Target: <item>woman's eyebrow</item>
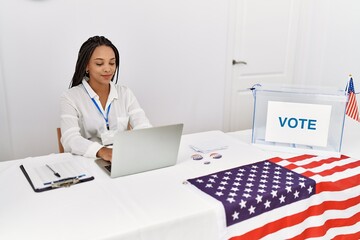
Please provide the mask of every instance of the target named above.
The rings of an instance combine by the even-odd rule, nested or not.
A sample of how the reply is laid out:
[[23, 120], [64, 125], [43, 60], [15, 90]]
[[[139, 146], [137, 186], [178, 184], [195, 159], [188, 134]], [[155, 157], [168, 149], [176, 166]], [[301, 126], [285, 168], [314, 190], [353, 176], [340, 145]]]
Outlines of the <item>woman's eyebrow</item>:
[[[93, 60], [105, 60], [105, 59], [98, 57], [100, 58], [96, 58]], [[115, 56], [114, 58], [109, 59], [111, 60], [116, 60]]]

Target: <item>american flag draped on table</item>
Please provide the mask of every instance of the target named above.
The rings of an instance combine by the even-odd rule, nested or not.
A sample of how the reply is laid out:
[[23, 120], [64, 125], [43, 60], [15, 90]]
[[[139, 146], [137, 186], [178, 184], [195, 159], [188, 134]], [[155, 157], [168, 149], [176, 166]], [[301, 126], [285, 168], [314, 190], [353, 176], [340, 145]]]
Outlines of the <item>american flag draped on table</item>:
[[233, 240], [248, 239], [353, 239], [360, 239], [360, 161], [345, 156], [324, 159], [311, 155], [303, 155], [287, 159], [275, 158], [187, 180], [194, 186], [221, 202], [224, 207], [228, 232], [227, 236]]

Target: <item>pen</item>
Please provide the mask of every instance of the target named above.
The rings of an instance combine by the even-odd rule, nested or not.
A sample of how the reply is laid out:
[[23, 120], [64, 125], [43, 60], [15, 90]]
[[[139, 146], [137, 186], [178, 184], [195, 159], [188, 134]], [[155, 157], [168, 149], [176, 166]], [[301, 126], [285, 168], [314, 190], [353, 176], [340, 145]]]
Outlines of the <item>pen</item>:
[[47, 167], [53, 172], [55, 176], [60, 177], [61, 177], [59, 173], [54, 171], [50, 166], [46, 164]]

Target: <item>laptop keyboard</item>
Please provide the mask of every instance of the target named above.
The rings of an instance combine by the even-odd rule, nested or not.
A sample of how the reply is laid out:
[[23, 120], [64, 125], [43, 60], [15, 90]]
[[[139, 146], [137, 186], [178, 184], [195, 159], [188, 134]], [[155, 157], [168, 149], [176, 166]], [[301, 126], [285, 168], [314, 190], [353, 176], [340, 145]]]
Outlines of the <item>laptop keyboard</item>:
[[111, 164], [109, 165], [104, 166], [106, 170], [107, 169], [110, 173], [111, 172]]

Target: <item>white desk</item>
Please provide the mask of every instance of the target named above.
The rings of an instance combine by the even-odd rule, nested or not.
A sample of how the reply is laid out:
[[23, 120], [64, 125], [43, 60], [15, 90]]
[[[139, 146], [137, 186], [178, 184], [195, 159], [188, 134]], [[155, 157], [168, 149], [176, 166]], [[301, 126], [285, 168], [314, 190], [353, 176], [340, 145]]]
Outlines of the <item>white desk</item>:
[[[181, 142], [178, 162], [176, 166], [136, 175], [114, 179], [110, 179], [92, 160], [81, 157], [75, 157], [95, 176], [95, 180], [66, 188], [39, 193], [34, 192], [20, 170], [19, 165], [25, 161], [38, 161], [37, 157], [0, 163], [0, 239], [61, 239], [72, 240], [90, 239], [159, 240], [163, 239], [180, 240], [203, 239], [210, 240], [224, 239], [230, 236], [225, 226], [221, 204], [197, 191], [191, 185], [182, 183], [187, 179], [265, 159], [274, 156], [274, 153], [262, 151], [236, 139], [249, 140], [249, 131], [227, 134], [217, 131], [184, 135]], [[205, 160], [195, 161], [189, 157], [195, 152], [189, 148], [189, 144], [194, 144], [213, 138], [220, 139], [230, 147], [226, 150], [216, 151], [223, 155], [223, 159], [211, 159], [204, 153]], [[54, 161], [69, 157], [69, 154], [56, 154], [42, 157]], [[203, 163], [210, 160], [210, 164]], [[356, 146], [360, 146], [358, 140]]]
[[[218, 205], [204, 199], [202, 195], [193, 191], [190, 186], [183, 183], [186, 179], [233, 165], [243, 163], [236, 156], [239, 151], [244, 151], [248, 146], [220, 132], [216, 131], [183, 136], [179, 156], [179, 162], [176, 166], [136, 175], [114, 179], [110, 179], [92, 160], [81, 157], [75, 157], [95, 176], [95, 180], [65, 188], [39, 193], [34, 192], [20, 170], [19, 165], [25, 161], [39, 161], [37, 157], [0, 163], [0, 239], [117, 239], [198, 239], [220, 239], [223, 232], [218, 221]], [[223, 152], [224, 158], [208, 165], [189, 159], [194, 152], [189, 148], [189, 144], [209, 138], [216, 138], [221, 139], [229, 145], [229, 149]], [[56, 154], [42, 157], [54, 161], [71, 156], [67, 154]]]

